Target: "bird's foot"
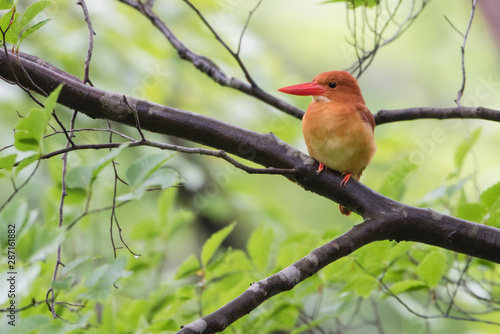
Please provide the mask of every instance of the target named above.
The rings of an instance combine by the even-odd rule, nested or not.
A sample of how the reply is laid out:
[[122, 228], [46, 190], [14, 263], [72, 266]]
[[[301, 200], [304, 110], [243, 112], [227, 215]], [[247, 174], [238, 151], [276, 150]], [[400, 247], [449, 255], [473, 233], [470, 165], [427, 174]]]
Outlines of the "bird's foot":
[[341, 187], [347, 184], [347, 183], [351, 177], [353, 173], [345, 172], [341, 174], [343, 175], [341, 176], [344, 176], [343, 180], [341, 181], [340, 186]]
[[319, 163], [319, 166], [316, 172], [318, 174], [324, 170], [326, 169], [326, 167], [323, 163]]

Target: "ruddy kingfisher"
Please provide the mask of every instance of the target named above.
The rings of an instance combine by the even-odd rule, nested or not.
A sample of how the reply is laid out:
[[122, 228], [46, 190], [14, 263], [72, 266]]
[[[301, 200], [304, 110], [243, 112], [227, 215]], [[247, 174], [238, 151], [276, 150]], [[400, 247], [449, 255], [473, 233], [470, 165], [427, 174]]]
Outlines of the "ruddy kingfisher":
[[[279, 91], [288, 94], [304, 96], [312, 96], [313, 101], [309, 105], [302, 121], [303, 136], [310, 156], [319, 162], [318, 174], [327, 167], [340, 172], [344, 177], [340, 186], [346, 185], [352, 175], [358, 181], [363, 171], [367, 167], [376, 151], [374, 136], [375, 121], [373, 116], [367, 107], [356, 79], [349, 73], [345, 71], [329, 71], [317, 75], [312, 82], [279, 88]], [[351, 211], [340, 205], [339, 207], [342, 214], [349, 215]]]

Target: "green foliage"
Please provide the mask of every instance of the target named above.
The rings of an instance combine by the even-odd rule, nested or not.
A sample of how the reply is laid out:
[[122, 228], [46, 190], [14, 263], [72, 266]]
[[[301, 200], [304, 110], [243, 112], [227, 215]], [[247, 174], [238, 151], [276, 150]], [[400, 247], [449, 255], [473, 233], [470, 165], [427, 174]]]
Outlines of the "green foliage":
[[422, 261], [417, 268], [417, 273], [422, 280], [431, 288], [436, 288], [443, 275], [447, 272], [446, 262], [446, 258], [440, 251], [435, 251], [428, 254]]
[[174, 154], [155, 154], [139, 158], [129, 166], [126, 173], [128, 184], [132, 186], [133, 191], [120, 196], [117, 200], [122, 201], [126, 201], [134, 199], [139, 200], [150, 187], [158, 186], [162, 189], [168, 188], [176, 184], [178, 180], [178, 172], [169, 168], [161, 168], [163, 164], [171, 158]]
[[0, 0], [0, 10], [11, 9], [14, 5], [14, 0]]
[[236, 224], [235, 222], [215, 233], [210, 237], [204, 245], [201, 252], [201, 263], [205, 268], [216, 252], [219, 248], [224, 239], [232, 232]]
[[477, 141], [481, 134], [482, 129], [483, 128], [479, 127], [478, 128], [474, 130], [471, 134], [469, 138], [467, 138], [460, 144], [455, 153], [454, 162], [455, 162], [455, 166], [457, 169], [456, 173], [459, 174], [463, 166], [464, 161], [465, 157], [469, 154], [474, 145]]
[[30, 35], [42, 27], [50, 21], [50, 19], [46, 19], [36, 23], [34, 25], [28, 26], [35, 17], [52, 4], [52, 1], [48, 1], [44, 0], [31, 4], [21, 16], [14, 6], [13, 1], [3, 0], [0, 4], [0, 9], [11, 9], [0, 18], [0, 26], [3, 31], [7, 31], [5, 39], [2, 43], [5, 42], [16, 45], [18, 48], [23, 40]]
[[266, 272], [272, 259], [272, 247], [275, 237], [274, 232], [271, 228], [266, 226], [263, 224], [258, 228], [251, 234], [247, 243], [247, 250], [250, 257], [253, 263], [257, 269], [261, 272]]

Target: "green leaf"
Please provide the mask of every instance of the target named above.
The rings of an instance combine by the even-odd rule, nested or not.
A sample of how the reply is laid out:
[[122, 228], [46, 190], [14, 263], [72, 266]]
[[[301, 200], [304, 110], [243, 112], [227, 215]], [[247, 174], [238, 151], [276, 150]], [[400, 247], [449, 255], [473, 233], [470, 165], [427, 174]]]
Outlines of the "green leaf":
[[28, 23], [32, 21], [34, 17], [35, 17], [39, 14], [45, 9], [53, 3], [50, 1], [40, 1], [34, 3], [27, 8], [22, 17], [18, 25], [18, 31], [22, 30]]
[[196, 256], [192, 255], [191, 255], [185, 260], [184, 260], [177, 270], [177, 271], [174, 276], [174, 279], [178, 280], [186, 278], [195, 275], [198, 271], [202, 270], [201, 269], [200, 263]]
[[79, 188], [85, 190], [89, 189], [91, 181], [93, 170], [90, 166], [78, 166], [71, 169], [67, 172], [66, 177], [66, 184], [68, 188], [73, 189]]
[[417, 272], [420, 277], [430, 288], [436, 288], [442, 276], [445, 272], [447, 268], [446, 263], [446, 258], [441, 252], [437, 251], [433, 251], [427, 255], [421, 262], [417, 268]]
[[47, 121], [56, 105], [61, 91], [63, 87], [63, 84], [60, 84], [59, 86], [50, 93], [45, 102], [45, 109], [44, 107], [46, 118], [47, 116]]
[[490, 225], [496, 227], [500, 227], [500, 196], [491, 206], [489, 214], [490, 215], [487, 221], [488, 225]]
[[165, 189], [177, 184], [179, 175], [177, 171], [173, 169], [169, 168], [162, 168], [155, 171], [145, 180], [131, 192], [120, 196], [116, 199], [119, 201], [137, 200], [141, 199], [144, 194], [149, 188], [154, 187], [160, 187], [161, 189]]
[[131, 143], [124, 143], [119, 146], [119, 147], [114, 149], [109, 153], [100, 159], [99, 160], [92, 169], [91, 177], [92, 181], [94, 181], [98, 174], [114, 159], [120, 154], [123, 149], [128, 147]]
[[70, 288], [75, 280], [76, 279], [72, 276], [68, 276], [60, 280], [57, 280], [52, 283], [52, 287], [57, 290], [66, 290]]
[[34, 162], [39, 161], [40, 154], [38, 153], [34, 153], [33, 151], [33, 154], [27, 156], [20, 161], [15, 169], [15, 174], [18, 175], [22, 170], [30, 165]]
[[474, 144], [480, 136], [482, 129], [483, 128], [479, 127], [472, 132], [470, 137], [467, 138], [460, 144], [455, 153], [455, 158], [454, 156], [455, 163], [455, 167], [460, 171], [463, 165], [463, 162], [465, 158], [470, 151]]
[[11, 172], [16, 161], [17, 154], [11, 154], [0, 158], [0, 169], [5, 169]]
[[2, 10], [11, 9], [14, 5], [14, 1], [12, 0], [0, 0], [0, 10]]
[[28, 316], [23, 317], [21, 321], [16, 322], [16, 326], [12, 328], [12, 330], [8, 333], [13, 334], [18, 334], [31, 333], [35, 331], [38, 332], [39, 329], [51, 323], [51, 319], [49, 316], [38, 314]]
[[[17, 28], [16, 30], [17, 23], [20, 15], [17, 11], [12, 16], [14, 7], [13, 8], [3, 15], [0, 19], [0, 26], [4, 31], [8, 30], [7, 31], [4, 42], [15, 44], [17, 43]], [[12, 18], [12, 22], [11, 24], [11, 20]]]
[[48, 118], [44, 114], [43, 110], [39, 109], [32, 109], [29, 113], [25, 118], [20, 119], [16, 127], [14, 136], [15, 140], [14, 144], [17, 149], [21, 151], [39, 151], [42, 139], [45, 132], [45, 128], [48, 122]]
[[406, 157], [397, 162], [390, 172], [386, 174], [385, 180], [379, 189], [380, 193], [388, 197], [392, 198], [396, 200], [400, 200], [404, 194], [408, 183], [408, 177], [414, 172], [418, 169], [419, 165], [411, 162], [410, 156], [406, 156]]
[[397, 282], [390, 287], [390, 291], [395, 295], [401, 294], [402, 293], [407, 292], [424, 289], [427, 288], [427, 284], [425, 282], [418, 280], [405, 280], [403, 281]]
[[253, 273], [255, 272], [255, 268], [250, 261], [247, 255], [244, 251], [236, 249], [229, 249], [229, 250], [220, 255], [216, 259], [211, 261], [205, 271], [205, 279], [208, 281], [226, 276], [231, 275], [239, 274], [243, 272]]
[[71, 272], [77, 268], [92, 261], [92, 258], [88, 256], [84, 256], [82, 257], [78, 257], [65, 264], [65, 265], [62, 269], [62, 275], [65, 275]]
[[131, 164], [126, 173], [127, 179], [131, 186], [137, 186], [146, 180], [152, 173], [158, 169], [169, 159], [174, 155], [172, 154], [167, 155], [165, 154], [156, 154], [142, 157], [136, 160]]
[[85, 285], [89, 291], [85, 294], [85, 298], [103, 301], [107, 299], [111, 294], [111, 290], [114, 284], [121, 278], [130, 276], [131, 272], [125, 270], [127, 259], [127, 257], [120, 257], [110, 264], [105, 264], [97, 268], [93, 272], [85, 282]]
[[361, 274], [348, 282], [343, 290], [346, 291], [353, 291], [359, 296], [364, 298], [368, 298], [371, 294], [372, 290], [376, 289], [378, 286], [378, 282], [376, 278], [371, 275], [365, 274]]
[[497, 199], [500, 198], [500, 182], [498, 182], [484, 191], [483, 192], [480, 196], [480, 200], [481, 204], [485, 206], [486, 208], [490, 208]]
[[44, 20], [39, 22], [32, 26], [24, 32], [23, 32], [19, 41], [19, 44], [26, 38], [35, 32], [46, 24], [51, 21], [51, 18], [48, 18]]
[[273, 243], [275, 235], [273, 229], [263, 224], [261, 224], [251, 235], [247, 243], [247, 250], [250, 257], [252, 261], [258, 270], [262, 272], [266, 271], [269, 265], [271, 257], [271, 250]]
[[457, 209], [457, 217], [463, 219], [479, 223], [481, 223], [483, 219], [485, 212], [484, 207], [481, 205], [477, 203], [467, 203], [460, 205]]
[[213, 256], [220, 246], [223, 241], [233, 230], [237, 222], [233, 222], [233, 223], [213, 234], [210, 237], [203, 246], [201, 253], [201, 260], [203, 267], [206, 267]]
[[55, 105], [63, 85], [59, 85], [49, 96], [46, 100], [45, 107], [43, 110], [39, 109], [32, 109], [28, 115], [20, 120], [17, 125], [15, 131], [15, 142], [14, 144], [17, 149], [21, 151], [40, 151], [40, 147], [43, 139], [50, 116]]

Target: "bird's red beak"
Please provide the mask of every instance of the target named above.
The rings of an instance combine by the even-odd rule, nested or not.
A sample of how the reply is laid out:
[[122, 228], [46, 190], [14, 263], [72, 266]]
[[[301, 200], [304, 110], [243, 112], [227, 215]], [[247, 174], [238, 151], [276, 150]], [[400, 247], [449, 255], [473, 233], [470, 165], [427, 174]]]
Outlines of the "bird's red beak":
[[313, 82], [309, 82], [311, 83], [306, 83], [290, 86], [284, 87], [277, 90], [284, 93], [295, 95], [306, 96], [320, 96], [324, 94], [327, 90], [323, 87], [320, 85]]

